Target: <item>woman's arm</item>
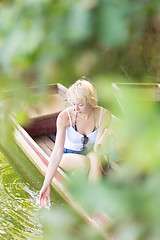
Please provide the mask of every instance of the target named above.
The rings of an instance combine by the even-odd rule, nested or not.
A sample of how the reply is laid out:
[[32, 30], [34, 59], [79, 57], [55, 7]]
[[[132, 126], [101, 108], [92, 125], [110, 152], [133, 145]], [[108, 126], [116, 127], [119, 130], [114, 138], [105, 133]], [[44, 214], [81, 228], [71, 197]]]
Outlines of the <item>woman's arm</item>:
[[98, 132], [94, 146], [94, 150], [96, 153], [99, 147], [99, 145], [104, 145], [106, 144], [108, 140], [108, 136], [110, 135], [110, 129], [109, 129], [111, 122], [111, 114], [109, 110], [104, 109], [103, 111], [101, 123], [100, 127], [98, 131]]
[[110, 125], [111, 119], [111, 115], [109, 111], [105, 109], [103, 111], [101, 123], [96, 139], [96, 141], [94, 147], [94, 151], [89, 153], [87, 156], [89, 157], [90, 161], [89, 181], [93, 182], [99, 180], [101, 177], [101, 169], [100, 158], [97, 153], [98, 151], [97, 152], [100, 143], [101, 145], [101, 141], [104, 140], [104, 136], [106, 133], [106, 129], [108, 129]]
[[66, 114], [65, 112], [61, 112], [58, 117], [57, 120], [57, 131], [55, 145], [52, 153], [50, 159], [46, 174], [42, 189], [41, 188], [40, 195], [40, 205], [44, 206], [47, 204], [47, 200], [50, 200], [50, 186], [52, 179], [54, 176], [61, 160], [63, 153], [64, 143], [65, 139], [66, 125], [67, 120], [66, 118]]

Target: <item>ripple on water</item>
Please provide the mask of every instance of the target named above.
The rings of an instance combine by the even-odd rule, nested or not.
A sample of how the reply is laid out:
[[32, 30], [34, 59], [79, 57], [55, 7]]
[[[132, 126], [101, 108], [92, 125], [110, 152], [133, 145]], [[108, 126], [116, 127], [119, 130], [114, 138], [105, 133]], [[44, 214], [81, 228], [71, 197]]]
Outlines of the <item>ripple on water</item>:
[[1, 201], [0, 208], [0, 239], [10, 240], [11, 239], [42, 239], [42, 227], [38, 221], [38, 216], [39, 207], [36, 203], [38, 200], [38, 192], [34, 189], [28, 184], [21, 181], [17, 174], [14, 172], [12, 168], [2, 154], [0, 154], [0, 203]]

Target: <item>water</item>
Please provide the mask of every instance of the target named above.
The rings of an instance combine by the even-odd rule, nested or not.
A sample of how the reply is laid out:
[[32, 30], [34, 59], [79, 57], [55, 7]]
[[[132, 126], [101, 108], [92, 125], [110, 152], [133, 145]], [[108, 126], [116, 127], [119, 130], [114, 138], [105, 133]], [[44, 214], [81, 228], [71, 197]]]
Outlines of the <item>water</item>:
[[[0, 153], [0, 210], [0, 239], [10, 240], [11, 239], [43, 239], [43, 233], [41, 224], [39, 222], [39, 213], [40, 207], [38, 203], [39, 191], [43, 181], [43, 177], [33, 165], [29, 161], [23, 154], [19, 155], [19, 161], [14, 161], [14, 162], [10, 159], [6, 158]], [[64, 205], [64, 200], [56, 193], [52, 190], [52, 194], [51, 198], [53, 204], [60, 205]]]

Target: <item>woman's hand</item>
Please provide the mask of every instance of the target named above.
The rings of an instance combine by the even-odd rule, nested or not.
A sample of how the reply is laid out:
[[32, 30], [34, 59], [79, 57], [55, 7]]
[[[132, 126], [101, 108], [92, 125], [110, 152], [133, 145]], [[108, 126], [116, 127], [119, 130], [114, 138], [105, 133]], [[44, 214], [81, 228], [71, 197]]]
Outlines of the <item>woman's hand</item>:
[[96, 153], [99, 153], [103, 152], [106, 147], [107, 144], [110, 137], [112, 133], [112, 129], [110, 128], [106, 128], [103, 133], [94, 149]]
[[47, 205], [47, 203], [50, 202], [50, 185], [48, 186], [43, 186], [40, 192], [39, 202], [42, 207], [48, 206]]

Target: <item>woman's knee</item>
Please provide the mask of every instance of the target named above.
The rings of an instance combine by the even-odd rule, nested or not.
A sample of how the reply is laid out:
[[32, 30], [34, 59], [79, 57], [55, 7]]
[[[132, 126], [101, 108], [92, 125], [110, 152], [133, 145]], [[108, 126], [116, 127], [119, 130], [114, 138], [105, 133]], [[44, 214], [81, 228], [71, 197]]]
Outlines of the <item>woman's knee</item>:
[[100, 159], [99, 155], [95, 152], [91, 152], [86, 156], [88, 156], [90, 165], [90, 167], [93, 166], [98, 166], [100, 163]]
[[89, 170], [90, 163], [88, 162], [90, 161], [88, 157], [86, 156], [81, 155], [77, 154], [64, 154], [60, 163], [60, 167], [61, 167], [66, 170], [72, 170], [76, 169], [85, 172], [86, 174]]
[[93, 151], [91, 152], [86, 156], [90, 159], [94, 158], [95, 160], [95, 158], [98, 159], [99, 159], [99, 155], [95, 152]]

